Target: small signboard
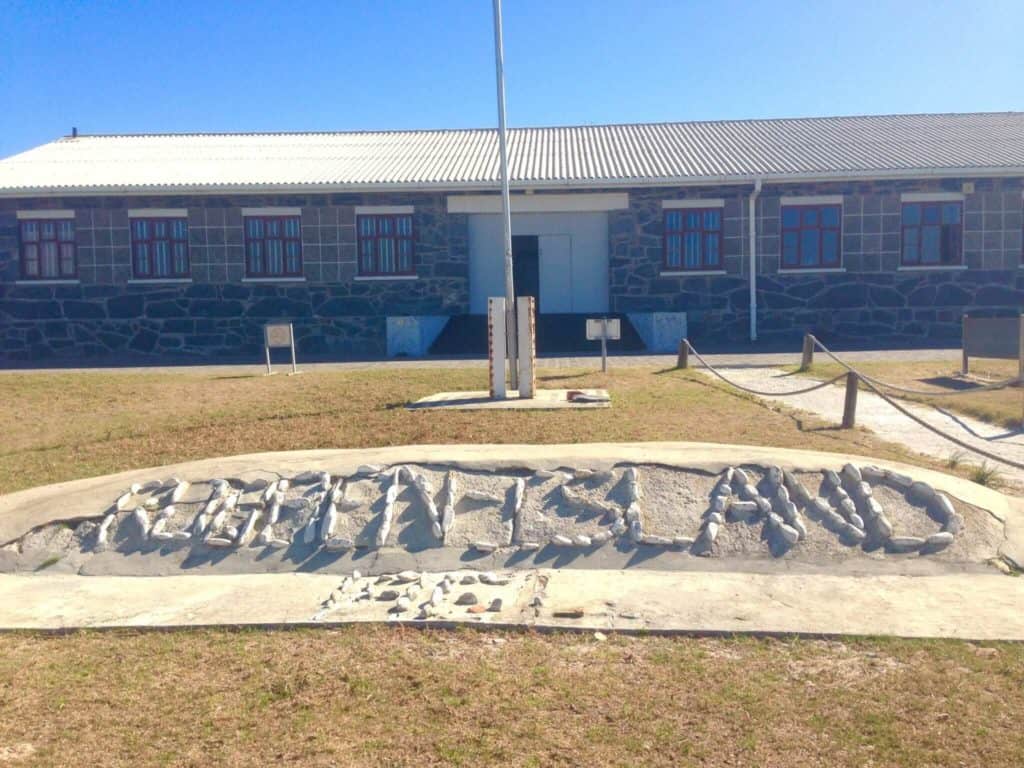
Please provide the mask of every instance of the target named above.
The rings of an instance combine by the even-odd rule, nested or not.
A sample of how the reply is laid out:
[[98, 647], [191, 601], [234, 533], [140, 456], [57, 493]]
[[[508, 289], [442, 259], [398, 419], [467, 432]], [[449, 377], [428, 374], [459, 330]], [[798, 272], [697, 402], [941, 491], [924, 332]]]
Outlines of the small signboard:
[[619, 340], [621, 337], [621, 327], [619, 318], [588, 318], [586, 322], [586, 332], [587, 340], [595, 341], [598, 340]]
[[296, 357], [293, 327], [291, 323], [269, 323], [264, 326], [266, 363], [267, 369], [267, 375], [272, 375], [270, 349], [275, 348], [290, 348], [292, 369], [291, 374], [298, 373], [296, 366]]
[[589, 341], [600, 340], [602, 357], [602, 372], [607, 372], [608, 367], [607, 358], [607, 340], [619, 340], [621, 336], [621, 326], [619, 318], [588, 318], [586, 322], [586, 336]]

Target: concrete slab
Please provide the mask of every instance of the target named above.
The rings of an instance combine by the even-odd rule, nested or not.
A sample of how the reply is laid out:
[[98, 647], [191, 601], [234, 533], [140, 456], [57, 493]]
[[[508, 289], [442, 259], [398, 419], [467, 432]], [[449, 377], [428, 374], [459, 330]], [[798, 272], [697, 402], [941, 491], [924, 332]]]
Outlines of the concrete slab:
[[[518, 390], [510, 390], [508, 399], [492, 399], [488, 391], [443, 392], [428, 396], [407, 405], [408, 410], [451, 409], [474, 410], [541, 410], [574, 409], [581, 410], [611, 408], [611, 401], [607, 390], [599, 389], [568, 390], [564, 389], [537, 389], [534, 398], [519, 398]], [[568, 397], [570, 392], [583, 394], [583, 399], [573, 400]]]
[[[458, 578], [432, 618], [415, 619], [443, 574], [421, 574], [409, 611], [394, 613], [395, 601], [374, 599], [352, 602], [354, 591], [338, 592], [340, 576], [313, 574], [272, 574], [220, 576], [126, 577], [86, 577], [67, 575], [0, 576], [0, 629], [57, 630], [110, 627], [166, 628], [229, 625], [338, 625], [376, 621], [398, 621], [429, 625], [482, 624], [490, 626], [657, 632], [840, 635], [884, 635], [908, 637], [942, 637], [981, 640], [1024, 640], [1024, 614], [1017, 610], [1024, 596], [1023, 580], [997, 575], [883, 576], [845, 577], [817, 574], [676, 573], [652, 571], [602, 571], [540, 569], [510, 573], [507, 585], [459, 584]], [[474, 613], [455, 602], [467, 590], [484, 606], [500, 595], [501, 610]], [[332, 592], [341, 599], [330, 608], [323, 607]]]

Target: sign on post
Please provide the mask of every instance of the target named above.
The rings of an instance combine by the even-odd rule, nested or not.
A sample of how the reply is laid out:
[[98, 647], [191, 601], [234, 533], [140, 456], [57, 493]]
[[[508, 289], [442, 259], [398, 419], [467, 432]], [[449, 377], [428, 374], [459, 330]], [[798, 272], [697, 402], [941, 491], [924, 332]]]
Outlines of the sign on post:
[[1024, 377], [1024, 315], [1004, 317], [976, 317], [965, 314], [963, 318], [962, 335], [962, 374], [969, 374], [969, 357], [976, 357], [1018, 360], [1018, 375]]
[[586, 332], [587, 340], [601, 340], [602, 372], [607, 372], [607, 340], [619, 340], [621, 336], [621, 326], [619, 318], [588, 318], [586, 322]]
[[273, 375], [270, 349], [275, 348], [291, 348], [291, 363], [292, 369], [290, 375], [298, 373], [296, 366], [296, 356], [293, 327], [291, 323], [269, 323], [264, 326], [266, 363], [267, 369], [267, 375]]

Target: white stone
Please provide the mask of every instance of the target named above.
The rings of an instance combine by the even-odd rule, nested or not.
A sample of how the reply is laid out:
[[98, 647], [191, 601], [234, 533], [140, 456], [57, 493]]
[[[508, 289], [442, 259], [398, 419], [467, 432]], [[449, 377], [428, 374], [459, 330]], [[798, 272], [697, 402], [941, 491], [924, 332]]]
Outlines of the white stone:
[[495, 551], [498, 547], [497, 543], [489, 541], [476, 541], [471, 544], [471, 547], [476, 550], [483, 553], [490, 553]]
[[391, 582], [399, 585], [417, 582], [420, 580], [421, 576], [419, 572], [411, 570], [403, 570], [395, 575]]
[[243, 527], [239, 533], [237, 539], [237, 543], [242, 547], [250, 541], [255, 531], [255, 527], [262, 515], [262, 511], [255, 507], [250, 513]]
[[628, 527], [623, 519], [619, 518], [614, 521], [611, 526], [611, 531], [614, 536], [621, 536], [627, 532]]
[[821, 497], [816, 497], [811, 501], [811, 505], [819, 515], [826, 517], [834, 512], [833, 511], [827, 500]]
[[754, 500], [760, 497], [756, 487], [750, 483], [740, 486], [740, 496], [747, 500]]
[[754, 507], [754, 511], [756, 511], [756, 506], [751, 502], [742, 502], [734, 501], [730, 505], [730, 497], [725, 495], [717, 495], [712, 498], [710, 508], [712, 512], [722, 513], [733, 506], [741, 504], [750, 504]]
[[97, 528], [96, 543], [97, 550], [103, 549], [106, 545], [109, 533], [109, 529], [116, 518], [116, 513], [112, 512], [105, 515], [103, 519]]
[[500, 505], [504, 504], [505, 499], [499, 495], [480, 490], [472, 489], [464, 491], [464, 497], [471, 500], [483, 503], [488, 503]]
[[380, 473], [383, 468], [381, 465], [371, 464], [363, 464], [358, 466], [356, 473], [357, 475], [366, 476], [374, 476]]
[[148, 513], [143, 507], [137, 507], [132, 514], [132, 519], [135, 524], [138, 534], [143, 538], [147, 538], [150, 528], [150, 522]]
[[445, 593], [442, 587], [439, 585], [433, 588], [429, 602], [432, 606], [437, 607], [444, 601]]
[[733, 490], [730, 484], [724, 483], [720, 483], [717, 487], [714, 492], [717, 495], [727, 497], [732, 496]]
[[377, 532], [376, 543], [378, 547], [382, 547], [386, 545], [388, 537], [390, 533], [392, 522], [392, 511], [390, 507], [386, 506]]
[[712, 522], [708, 522], [705, 526], [702, 532], [702, 538], [706, 540], [709, 544], [714, 542], [719, 532], [719, 524]]
[[280, 515], [280, 505], [275, 501], [270, 504], [268, 511], [267, 512], [267, 522], [269, 525], [273, 525], [277, 523]]
[[331, 552], [346, 551], [354, 548], [354, 543], [350, 538], [342, 537], [330, 537], [324, 544], [325, 549]]
[[572, 546], [573, 543], [570, 537], [559, 534], [554, 534], [550, 540], [552, 545], [556, 546], [565, 547]]
[[859, 514], [854, 513], [849, 516], [849, 523], [855, 527], [861, 530], [865, 530], [865, 524], [863, 520]]
[[538, 479], [544, 480], [553, 478], [556, 476], [556, 472], [551, 470], [543, 469], [539, 469], [534, 472], [534, 477]]
[[635, 519], [630, 523], [629, 530], [630, 539], [635, 543], [640, 543], [644, 537], [642, 525], [641, 521], [639, 519]]
[[798, 533], [799, 540], [805, 540], [807, 536], [807, 530], [806, 525], [801, 517], [798, 515], [789, 523]]
[[170, 500], [172, 504], [179, 502], [183, 498], [191, 485], [186, 481], [179, 481], [175, 486], [170, 495]]
[[487, 585], [498, 586], [503, 586], [509, 584], [511, 579], [506, 575], [499, 575], [493, 572], [484, 572], [479, 575], [480, 582]]
[[411, 599], [407, 596], [401, 596], [395, 601], [394, 611], [400, 613], [408, 611], [411, 606]]
[[660, 546], [667, 547], [673, 545], [673, 540], [670, 538], [658, 535], [647, 534], [643, 537], [641, 543], [650, 546]]
[[775, 512], [771, 512], [767, 517], [767, 522], [769, 526], [773, 528], [777, 528], [784, 524], [783, 518]]
[[796, 528], [787, 524], [783, 523], [778, 528], [780, 534], [785, 541], [789, 544], [795, 544], [800, 538], [800, 533]]
[[275, 481], [268, 484], [261, 495], [261, 499], [264, 504], [270, 504], [277, 492], [278, 482]]
[[225, 527], [224, 527], [221, 533], [225, 537], [230, 538], [233, 542], [237, 540], [239, 531], [236, 526], [230, 525]]
[[115, 502], [115, 509], [118, 511], [126, 511], [131, 505], [132, 498], [133, 494], [129, 491], [122, 494]]
[[393, 504], [396, 500], [400, 491], [400, 486], [396, 483], [391, 484], [386, 491], [385, 500], [387, 504]]
[[724, 518], [722, 514], [718, 512], [712, 512], [707, 516], [707, 520], [721, 525], [725, 522]]
[[628, 507], [625, 514], [626, 521], [632, 524], [639, 522], [640, 514], [640, 508], [638, 502], [632, 502]]
[[888, 542], [891, 547], [898, 551], [909, 551], [919, 549], [924, 546], [925, 542], [924, 538], [913, 536], [891, 536]]
[[444, 533], [440, 521], [431, 523], [431, 527], [432, 535], [439, 540], [444, 540]]
[[862, 529], [855, 526], [852, 524], [847, 524], [843, 531], [844, 534], [858, 542], [864, 541], [866, 534]]
[[592, 535], [591, 537], [592, 544], [597, 545], [602, 545], [610, 541], [613, 536], [611, 530], [602, 530]]
[[584, 534], [578, 534], [573, 537], [573, 544], [578, 547], [590, 547], [592, 543], [591, 537]]
[[672, 540], [673, 545], [677, 547], [684, 548], [688, 548], [693, 545], [695, 539], [691, 537], [681, 536], [675, 536]]
[[878, 536], [882, 539], [888, 539], [892, 537], [894, 530], [892, 524], [883, 514], [879, 514], [873, 522], [874, 528]]
[[521, 542], [518, 546], [519, 550], [526, 552], [537, 551], [540, 547], [540, 542]]
[[234, 543], [232, 539], [218, 536], [212, 536], [206, 538], [205, 543], [212, 548], [226, 548], [233, 547]]
[[185, 530], [179, 530], [171, 533], [172, 538], [176, 541], [181, 542], [187, 541], [191, 538], [191, 534]]
[[953, 543], [954, 537], [953, 533], [947, 531], [943, 531], [932, 534], [926, 538], [926, 546], [931, 549], [936, 549], [943, 548]]
[[318, 519], [315, 510], [310, 515], [303, 529], [303, 543], [308, 546], [314, 544], [317, 538]]
[[173, 541], [174, 537], [173, 533], [163, 530], [150, 531], [150, 539], [163, 542]]
[[[733, 501], [728, 507], [729, 514], [734, 520], [745, 521], [757, 516], [759, 509], [756, 503], [752, 501]], [[713, 505], [712, 510], [712, 515], [716, 511]]]
[[322, 542], [325, 542], [333, 536], [337, 521], [337, 509], [334, 503], [329, 503], [321, 521], [320, 528], [320, 538]]

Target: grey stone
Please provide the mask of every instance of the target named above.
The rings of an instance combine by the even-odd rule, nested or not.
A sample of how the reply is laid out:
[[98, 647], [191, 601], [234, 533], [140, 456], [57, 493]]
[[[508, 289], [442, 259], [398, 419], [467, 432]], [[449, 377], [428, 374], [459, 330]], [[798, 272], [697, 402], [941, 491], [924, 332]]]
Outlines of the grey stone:
[[509, 584], [511, 580], [509, 576], [505, 575], [500, 575], [493, 572], [484, 572], [479, 575], [480, 582], [487, 585], [497, 586], [501, 586]]
[[801, 538], [799, 532], [796, 528], [784, 523], [778, 528], [780, 534], [785, 541], [789, 544], [795, 544]]
[[848, 463], [843, 466], [842, 471], [843, 476], [853, 485], [859, 484], [863, 480], [862, 475], [858, 467], [851, 463]]
[[479, 579], [476, 574], [466, 574], [461, 577], [459, 583], [462, 585], [468, 585], [477, 583]]
[[693, 545], [695, 539], [691, 537], [681, 536], [675, 536], [672, 540], [672, 544], [677, 547], [684, 548], [688, 548]]
[[954, 534], [948, 531], [942, 531], [929, 535], [924, 544], [930, 549], [937, 549], [944, 548], [954, 542]]
[[912, 536], [891, 536], [888, 541], [889, 547], [898, 552], [906, 552], [919, 549], [925, 545], [925, 539], [920, 537]]
[[455, 605], [476, 605], [479, 601], [475, 593], [469, 592], [463, 592], [455, 601]]
[[570, 537], [559, 534], [556, 534], [551, 537], [550, 541], [552, 545], [562, 547], [568, 547], [573, 545], [573, 541]]
[[956, 514], [955, 509], [947, 496], [941, 493], [936, 493], [933, 500], [932, 509], [934, 513], [938, 516], [939, 520], [943, 524]]

